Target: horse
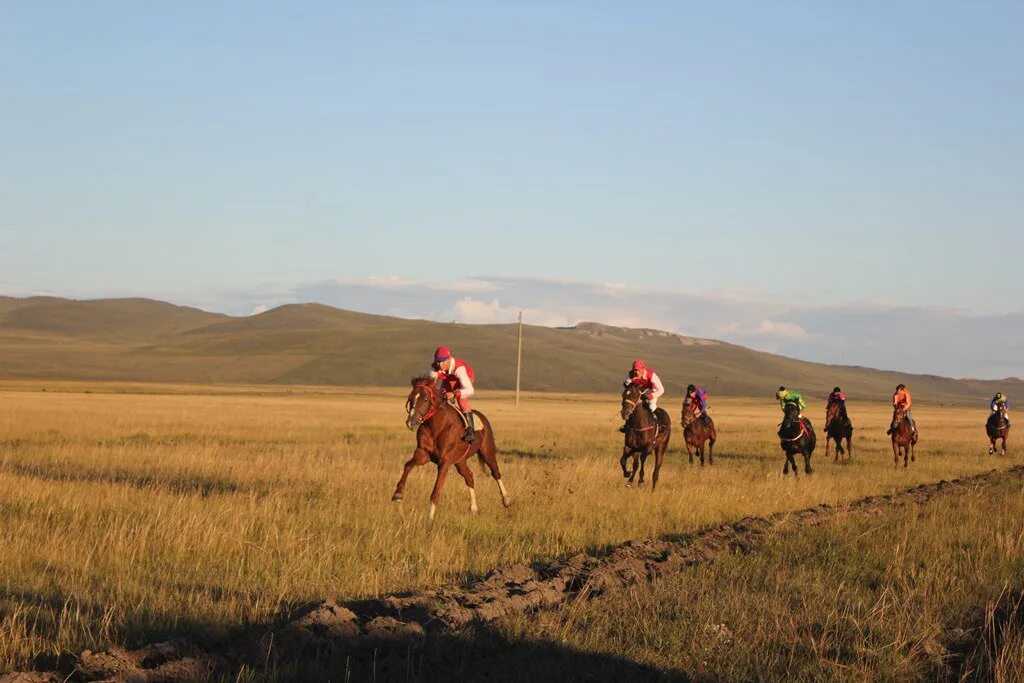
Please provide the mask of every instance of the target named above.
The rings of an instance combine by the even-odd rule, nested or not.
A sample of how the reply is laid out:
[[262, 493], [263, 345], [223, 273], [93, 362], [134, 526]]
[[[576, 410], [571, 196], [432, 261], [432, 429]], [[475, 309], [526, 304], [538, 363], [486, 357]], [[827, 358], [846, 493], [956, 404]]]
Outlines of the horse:
[[898, 467], [899, 458], [902, 454], [904, 469], [908, 464], [908, 454], [910, 461], [915, 461], [914, 447], [918, 441], [918, 433], [912, 429], [904, 408], [895, 408], [891, 425], [891, 438], [894, 455], [894, 467]]
[[701, 466], [704, 466], [704, 447], [707, 442], [708, 460], [709, 464], [713, 464], [713, 447], [717, 438], [717, 432], [712, 418], [706, 414], [702, 416], [693, 410], [691, 401], [688, 397], [684, 402], [681, 417], [684, 441], [690, 464], [694, 463], [694, 451], [699, 456]]
[[986, 430], [990, 443], [989, 455], [996, 453], [996, 442], [1002, 438], [1001, 454], [1005, 455], [1007, 451], [1007, 440], [1010, 429], [1010, 424], [1007, 416], [1005, 407], [1000, 407], [998, 410], [993, 412], [989, 417], [986, 424]]
[[[638, 486], [642, 486], [645, 479], [645, 461], [652, 452], [655, 457], [655, 465], [652, 477], [652, 493], [656, 488], [665, 451], [669, 442], [671, 427], [670, 417], [664, 409], [658, 408], [655, 413], [640, 405], [642, 401], [642, 389], [634, 384], [628, 384], [623, 392], [620, 414], [625, 423], [624, 445], [620, 462], [623, 476], [628, 479], [626, 486], [631, 488], [639, 466], [640, 474]], [[626, 461], [631, 454], [633, 459], [631, 472], [627, 470]]]
[[[827, 406], [825, 421], [825, 431], [826, 435], [825, 448], [825, 456], [827, 457], [830, 441], [835, 441], [836, 450], [834, 462], [839, 462], [839, 456], [846, 454], [848, 459], [852, 457], [852, 442], [853, 428], [851, 420], [840, 407], [840, 403], [832, 403]], [[845, 452], [841, 442], [846, 439], [846, 448]]]
[[403, 501], [406, 479], [413, 468], [431, 461], [438, 466], [437, 476], [430, 499], [429, 519], [434, 519], [441, 492], [450, 468], [454, 466], [469, 488], [471, 513], [478, 513], [473, 473], [467, 461], [475, 453], [497, 483], [505, 508], [509, 507], [511, 502], [508, 492], [502, 481], [496, 457], [496, 448], [493, 431], [487, 417], [478, 411], [474, 411], [477, 428], [475, 441], [470, 443], [463, 440], [465, 425], [460, 411], [448, 401], [441, 383], [431, 377], [419, 377], [411, 380], [412, 388], [406, 403], [406, 427], [416, 431], [417, 445], [410, 459], [405, 463], [403, 472], [392, 497], [393, 502]]
[[798, 453], [803, 455], [806, 475], [811, 475], [813, 471], [810, 462], [811, 457], [816, 444], [816, 435], [808, 418], [799, 419], [800, 408], [796, 403], [787, 402], [784, 409], [784, 417], [779, 430], [780, 445], [786, 456], [783, 472], [786, 476], [791, 466], [795, 477], [798, 476], [797, 466], [794, 456]]

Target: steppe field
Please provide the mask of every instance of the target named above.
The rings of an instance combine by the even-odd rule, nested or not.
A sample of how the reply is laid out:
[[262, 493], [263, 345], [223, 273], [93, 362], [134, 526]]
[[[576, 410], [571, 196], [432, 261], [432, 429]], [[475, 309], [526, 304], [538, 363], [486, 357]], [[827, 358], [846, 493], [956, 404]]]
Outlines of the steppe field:
[[[298, 606], [321, 598], [349, 601], [447, 584], [462, 584], [513, 563], [554, 560], [632, 540], [676, 536], [734, 520], [845, 502], [1020, 464], [1012, 439], [1009, 456], [988, 456], [984, 410], [922, 404], [914, 408], [921, 434], [916, 463], [896, 469], [885, 430], [891, 412], [885, 404], [850, 403], [855, 429], [853, 458], [842, 465], [823, 455], [822, 405], [807, 410], [819, 432], [813, 476], [786, 477], [775, 429], [781, 413], [768, 386], [764, 400], [711, 398], [719, 433], [714, 466], [688, 465], [679, 430], [674, 431], [657, 490], [626, 488], [619, 468], [618, 395], [527, 394], [516, 409], [509, 393], [484, 392], [475, 403], [494, 423], [503, 477], [513, 504], [504, 510], [494, 482], [474, 464], [480, 512], [471, 516], [466, 484], [454, 473], [449, 477], [434, 524], [426, 519], [434, 465], [413, 471], [402, 504], [389, 501], [415, 437], [404, 426], [404, 389], [10, 382], [0, 385], [0, 673], [37, 668], [49, 655], [126, 646], [280, 619]], [[433, 641], [420, 650], [352, 664], [334, 679], [380, 679], [665, 678], [683, 680], [1001, 678], [1024, 676], [1020, 600], [1024, 587], [1024, 499], [1018, 477], [873, 515], [842, 515], [811, 528], [782, 521], [763, 547], [551, 610], [513, 615]], [[235, 672], [240, 677], [291, 677], [306, 669]], [[660, 402], [678, 420], [679, 396], [668, 396]]]

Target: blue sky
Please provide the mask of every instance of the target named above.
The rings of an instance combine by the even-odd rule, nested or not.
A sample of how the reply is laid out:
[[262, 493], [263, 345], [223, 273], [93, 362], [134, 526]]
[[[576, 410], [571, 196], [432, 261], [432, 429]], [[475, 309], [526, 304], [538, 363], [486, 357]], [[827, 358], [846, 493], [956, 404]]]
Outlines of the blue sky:
[[[163, 9], [148, 3], [11, 4], [0, 23], [0, 294], [47, 292], [71, 296], [146, 295], [237, 313], [311, 296], [362, 310], [473, 320], [503, 319], [522, 307], [550, 324], [586, 315], [721, 337], [806, 357], [956, 374], [1024, 374], [1020, 317], [1023, 288], [1018, 272], [1024, 200], [1024, 4], [919, 2], [623, 3], [178, 3]], [[1009, 341], [979, 358], [932, 333], [917, 348], [898, 333], [888, 346], [853, 334], [888, 320], [895, 309], [936, 320], [968, 320], [980, 343], [997, 320]], [[826, 320], [830, 329], [851, 328], [841, 355], [834, 335], [814, 336]], [[635, 294], [627, 315], [604, 286]], [[708, 303], [652, 310], [650, 300]], [[592, 297], [582, 309], [571, 299], [585, 289]]]

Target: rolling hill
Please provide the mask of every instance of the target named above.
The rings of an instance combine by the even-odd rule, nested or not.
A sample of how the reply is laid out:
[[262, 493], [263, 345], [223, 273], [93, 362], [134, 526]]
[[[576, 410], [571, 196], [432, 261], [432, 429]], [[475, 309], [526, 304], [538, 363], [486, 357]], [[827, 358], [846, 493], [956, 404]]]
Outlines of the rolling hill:
[[[147, 299], [71, 300], [47, 297], [18, 298], [0, 297], [0, 378], [145, 381], [162, 382], [402, 386], [425, 369], [435, 345], [448, 344], [473, 363], [484, 389], [514, 388], [516, 329], [515, 325], [474, 325], [403, 319], [345, 311], [318, 304], [287, 305], [249, 317], [232, 317]], [[568, 328], [525, 327], [522, 382], [524, 390], [590, 392], [616, 391], [629, 362], [641, 356], [658, 369], [671, 395], [678, 397], [688, 381], [709, 386], [714, 394], [770, 397], [779, 383], [799, 389], [809, 396], [823, 396], [837, 383], [855, 399], [885, 399], [900, 380], [912, 387], [916, 400], [948, 403], [983, 401], [998, 389], [1019, 395], [1024, 383], [1016, 379], [1000, 381], [963, 380], [802, 361], [713, 340], [695, 338], [656, 330], [623, 328], [587, 322]]]

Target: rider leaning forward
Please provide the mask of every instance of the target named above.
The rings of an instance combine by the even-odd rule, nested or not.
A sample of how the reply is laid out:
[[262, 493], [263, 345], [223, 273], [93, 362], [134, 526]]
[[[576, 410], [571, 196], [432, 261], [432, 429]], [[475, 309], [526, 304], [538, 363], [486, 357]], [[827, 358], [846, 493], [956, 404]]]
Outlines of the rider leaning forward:
[[[633, 362], [631, 369], [627, 374], [623, 383], [624, 388], [634, 384], [641, 389], [641, 396], [647, 408], [653, 413], [657, 408], [657, 399], [666, 392], [660, 379], [653, 369], [648, 367], [644, 361], [638, 359]], [[619, 430], [624, 433], [627, 427], [623, 425]]]
[[803, 420], [802, 410], [806, 408], [807, 404], [800, 393], [792, 390], [788, 390], [785, 386], [780, 386], [775, 396], [779, 401], [781, 409], [785, 412], [786, 406], [789, 402], [798, 406], [798, 418]]
[[994, 413], [998, 413], [1002, 410], [1006, 415], [1006, 419], [1008, 425], [1009, 423], [1008, 411], [1010, 406], [1008, 399], [1001, 392], [997, 392], [990, 402], [990, 410]]
[[463, 440], [470, 443], [475, 441], [474, 415], [467, 399], [475, 393], [473, 382], [475, 378], [475, 374], [470, 366], [462, 360], [455, 357], [447, 347], [441, 346], [435, 351], [434, 360], [431, 366], [430, 377], [441, 382], [445, 391], [445, 399], [454, 397], [460, 410], [465, 417], [467, 425]]
[[[899, 411], [903, 410], [913, 433], [917, 432], [916, 424], [911, 412], [912, 404], [912, 399], [909, 391], [904, 384], [900, 383], [897, 387], [892, 399], [894, 414]], [[891, 434], [894, 428], [890, 426], [886, 433]]]

